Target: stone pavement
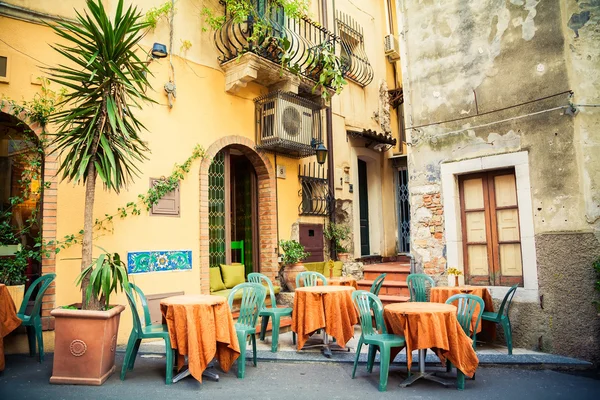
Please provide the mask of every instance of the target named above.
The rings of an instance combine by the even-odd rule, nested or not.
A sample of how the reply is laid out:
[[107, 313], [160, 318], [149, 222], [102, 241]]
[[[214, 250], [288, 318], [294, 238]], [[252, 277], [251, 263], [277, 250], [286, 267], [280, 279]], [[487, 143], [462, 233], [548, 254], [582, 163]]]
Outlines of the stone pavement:
[[[467, 380], [465, 391], [444, 387], [434, 382], [419, 381], [407, 388], [400, 388], [399, 384], [405, 377], [405, 366], [393, 365], [389, 374], [388, 391], [383, 393], [378, 392], [379, 370], [376, 365], [372, 374], [368, 374], [364, 364], [359, 365], [356, 378], [351, 380], [352, 363], [292, 362], [277, 362], [259, 361], [257, 368], [247, 365], [245, 379], [237, 379], [234, 366], [228, 374], [220, 373], [220, 382], [206, 380], [201, 384], [190, 377], [172, 385], [164, 385], [165, 360], [163, 356], [144, 354], [138, 357], [134, 369], [128, 373], [125, 381], [120, 381], [118, 371], [100, 387], [90, 386], [50, 385], [48, 381], [51, 375], [53, 354], [49, 352], [44, 363], [39, 364], [36, 359], [23, 355], [7, 355], [7, 368], [0, 376], [0, 400], [62, 400], [113, 399], [117, 400], [140, 399], [148, 400], [227, 399], [305, 399], [309, 400], [332, 399], [461, 399], [493, 400], [498, 399], [569, 399], [588, 400], [597, 399], [600, 392], [600, 380], [548, 370], [483, 367], [478, 370], [476, 380]], [[118, 370], [122, 365], [123, 353], [118, 353], [116, 363]]]

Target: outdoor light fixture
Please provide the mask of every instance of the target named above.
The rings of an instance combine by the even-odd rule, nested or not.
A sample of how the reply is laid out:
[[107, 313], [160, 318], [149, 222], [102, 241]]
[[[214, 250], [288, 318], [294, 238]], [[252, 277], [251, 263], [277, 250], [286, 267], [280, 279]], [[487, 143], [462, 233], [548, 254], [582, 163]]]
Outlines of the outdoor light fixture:
[[322, 142], [314, 138], [312, 138], [311, 142], [311, 146], [314, 150], [315, 149], [317, 161], [319, 165], [323, 165], [326, 161], [328, 151], [327, 149]]
[[159, 43], [154, 43], [151, 52], [152, 57], [155, 58], [164, 58], [168, 55], [166, 45]]

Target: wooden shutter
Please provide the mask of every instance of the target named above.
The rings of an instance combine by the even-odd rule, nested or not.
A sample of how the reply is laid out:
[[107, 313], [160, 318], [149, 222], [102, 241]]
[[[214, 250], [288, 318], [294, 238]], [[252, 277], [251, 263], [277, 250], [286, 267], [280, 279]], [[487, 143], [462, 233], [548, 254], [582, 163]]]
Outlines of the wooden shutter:
[[462, 230], [463, 228], [463, 253], [466, 281], [472, 284], [491, 285], [503, 285], [522, 284], [522, 269], [520, 235], [515, 175], [513, 170], [504, 170], [468, 175], [459, 178]]
[[[176, 216], [180, 216], [180, 195], [179, 186], [176, 189], [166, 194], [151, 208], [150, 215]], [[150, 185], [153, 186], [161, 180], [157, 178], [150, 178]]]
[[304, 262], [315, 262], [324, 261], [324, 246], [323, 225], [319, 224], [299, 224], [299, 242], [305, 247], [305, 251], [309, 252], [310, 255]]

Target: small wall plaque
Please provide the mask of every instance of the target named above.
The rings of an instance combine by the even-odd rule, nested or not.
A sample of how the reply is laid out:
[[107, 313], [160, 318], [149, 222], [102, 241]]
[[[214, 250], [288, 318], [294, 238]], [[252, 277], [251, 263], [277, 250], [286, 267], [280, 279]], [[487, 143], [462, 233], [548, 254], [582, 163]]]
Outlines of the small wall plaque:
[[276, 171], [276, 177], [278, 178], [285, 179], [286, 177], [286, 166], [282, 165], [277, 165]]

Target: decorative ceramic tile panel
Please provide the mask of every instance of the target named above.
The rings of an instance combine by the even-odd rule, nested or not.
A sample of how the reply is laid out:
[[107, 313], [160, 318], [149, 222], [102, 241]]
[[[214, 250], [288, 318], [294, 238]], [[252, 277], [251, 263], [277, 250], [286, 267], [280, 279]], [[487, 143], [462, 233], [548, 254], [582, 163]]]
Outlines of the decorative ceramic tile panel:
[[192, 270], [192, 251], [179, 250], [177, 251], [154, 251], [132, 252], [128, 252], [127, 263], [128, 273], [132, 274], [141, 273], [182, 270]]

